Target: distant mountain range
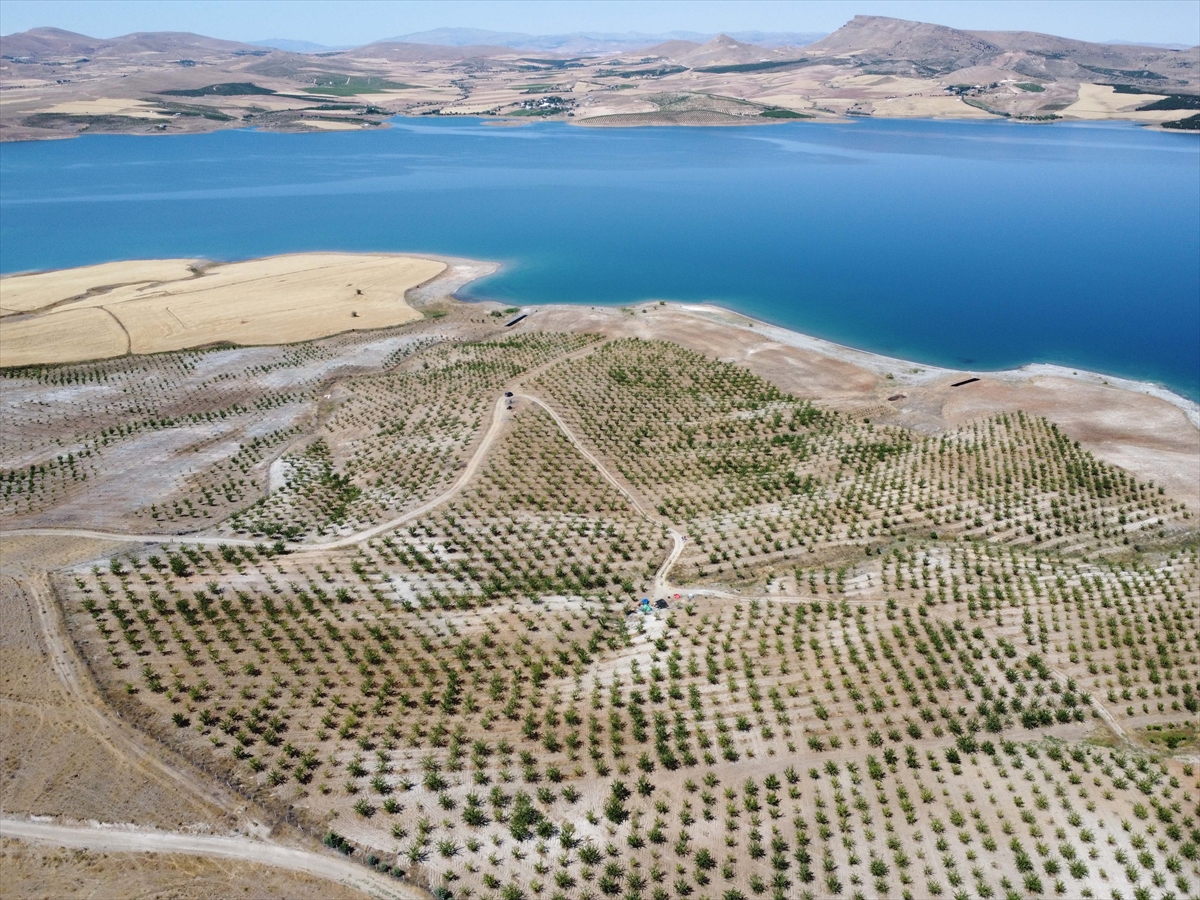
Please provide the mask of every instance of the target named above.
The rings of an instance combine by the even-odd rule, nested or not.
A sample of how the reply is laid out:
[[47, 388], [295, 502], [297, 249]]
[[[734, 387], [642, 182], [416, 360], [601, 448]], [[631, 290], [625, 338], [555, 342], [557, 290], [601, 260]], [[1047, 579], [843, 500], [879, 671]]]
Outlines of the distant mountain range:
[[[389, 37], [371, 43], [405, 43], [456, 47], [471, 46], [503, 47], [526, 52], [569, 53], [592, 53], [623, 52], [673, 41], [683, 41], [702, 44], [716, 37], [715, 33], [676, 31], [660, 33], [625, 32], [580, 32], [552, 35], [536, 35], [518, 32], [504, 32], [466, 28], [442, 28]], [[766, 47], [805, 46], [826, 36], [825, 32], [785, 32], [741, 31], [726, 33], [740, 42]], [[331, 52], [350, 48], [289, 39], [267, 39], [248, 42], [253, 45], [301, 53]]]
[[250, 45], [296, 53], [309, 53], [334, 52], [351, 48], [356, 45], [325, 45], [309, 41], [280, 38], [271, 38], [262, 40], [248, 41]]
[[0, 55], [8, 59], [76, 56], [81, 57], [105, 56], [109, 57], [130, 56], [141, 53], [164, 54], [237, 53], [256, 50], [251, 45], [184, 32], [137, 32], [109, 39], [95, 38], [51, 27], [42, 27], [0, 37]]
[[965, 31], [938, 25], [877, 16], [856, 16], [841, 29], [806, 48], [808, 54], [852, 60], [855, 66], [879, 73], [930, 78], [971, 71], [975, 81], [1017, 76], [1052, 81], [1090, 81], [1131, 83], [1137, 85], [1195, 89], [1197, 62], [1195, 47], [1183, 51], [1133, 44], [1099, 44], [1031, 32], [1009, 31]]

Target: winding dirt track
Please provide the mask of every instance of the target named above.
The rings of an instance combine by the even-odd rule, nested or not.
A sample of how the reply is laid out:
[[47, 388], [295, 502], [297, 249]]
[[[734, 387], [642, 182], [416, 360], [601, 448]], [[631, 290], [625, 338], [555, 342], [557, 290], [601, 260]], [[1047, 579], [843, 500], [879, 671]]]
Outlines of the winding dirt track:
[[[480, 443], [461, 474], [445, 491], [418, 507], [388, 521], [334, 540], [317, 543], [289, 543], [288, 548], [292, 552], [333, 550], [363, 542], [380, 534], [393, 530], [443, 504], [460, 491], [473, 477], [485, 458], [504, 421], [505, 399], [503, 395], [496, 402], [492, 420]], [[157, 535], [109, 532], [97, 530], [66, 528], [29, 528], [0, 531], [0, 538], [8, 536], [58, 536], [102, 540], [124, 543], [155, 544], [181, 544], [207, 546], [254, 546], [264, 541], [207, 535]]]
[[[577, 437], [558, 414], [545, 402], [532, 394], [522, 393], [515, 396], [530, 402], [536, 404], [546, 411], [567, 439], [582, 456], [589, 461], [608, 482], [625, 497], [633, 508], [643, 517], [661, 524], [666, 524], [665, 520], [649, 511], [638, 497], [599, 460]], [[668, 531], [673, 540], [674, 545], [668, 557], [656, 572], [654, 584], [654, 592], [656, 596], [663, 596], [672, 590], [668, 577], [670, 571], [683, 551], [687, 536], [668, 525]]]
[[[355, 545], [387, 532], [394, 530], [444, 504], [461, 491], [477, 473], [504, 424], [508, 398], [502, 393], [495, 403], [492, 419], [478, 446], [459, 476], [446, 490], [419, 506], [395, 518], [343, 537], [319, 543], [288, 544], [289, 552], [305, 552], [333, 550]], [[8, 536], [57, 536], [145, 544], [182, 544], [206, 546], [254, 546], [262, 541], [207, 535], [163, 535], [120, 533], [89, 529], [57, 528], [29, 528], [0, 531], [0, 538]], [[623, 495], [639, 515], [665, 525], [665, 521], [648, 509], [639, 497], [581, 442], [555, 410], [539, 397], [528, 393], [514, 393], [514, 399], [524, 400], [545, 410], [575, 449], [619, 492]], [[661, 594], [669, 591], [668, 573], [682, 552], [686, 539], [685, 535], [667, 526], [675, 544], [670, 555], [655, 575], [655, 591]]]
[[[412, 900], [429, 896], [418, 888], [391, 880], [351, 861], [252, 838], [96, 828], [5, 818], [0, 820], [0, 835], [68, 847], [118, 852], [154, 852], [191, 854], [249, 861], [285, 868], [345, 884], [385, 900]], [[171, 766], [139, 741], [127, 728], [104, 713], [107, 708], [61, 622], [61, 614], [45, 572], [20, 580], [33, 600], [54, 674], [89, 713], [88, 729], [115, 752], [157, 776], [177, 784], [220, 810], [241, 812], [246, 806], [239, 796], [186, 770]], [[394, 519], [344, 537], [322, 543], [290, 545], [295, 552], [332, 550], [360, 543], [428, 513], [460, 492], [473, 479], [507, 420], [509, 397], [502, 392], [494, 407], [492, 420], [469, 461], [450, 487], [422, 505]], [[257, 541], [209, 535], [160, 535], [121, 533], [79, 528], [31, 528], [0, 531], [0, 536], [54, 536], [128, 543], [253, 546]], [[574, 448], [645, 518], [666, 525], [635, 494], [586, 447], [548, 404], [533, 395], [514, 393], [521, 382], [545, 368], [577, 355], [594, 352], [601, 342], [541, 366], [511, 386], [515, 396], [544, 408]], [[685, 546], [686, 536], [669, 528], [675, 546], [654, 577], [656, 593], [668, 591], [667, 575]], [[240, 814], [240, 826], [249, 833], [265, 836], [270, 829]]]
[[300, 545], [296, 545], [292, 548], [297, 551], [326, 550], [337, 549], [363, 542], [380, 534], [393, 530], [410, 521], [420, 517], [451, 499], [472, 479], [485, 459], [491, 446], [504, 423], [505, 399], [502, 393], [495, 405], [492, 420], [479, 445], [462, 472], [449, 488], [420, 506], [396, 518], [333, 541]]
[[600, 461], [586, 448], [556, 412], [548, 404], [538, 397], [527, 393], [522, 393], [515, 396], [535, 404], [545, 410], [575, 449], [590, 462], [611, 485], [622, 494], [639, 514], [646, 518], [655, 519], [638, 498]]
[[261, 541], [206, 535], [196, 535], [142, 534], [111, 532], [93, 529], [48, 527], [46, 528], [35, 528], [13, 529], [0, 531], [0, 538], [7, 537], [41, 536], [46, 537], [67, 537], [123, 543], [158, 544], [184, 544], [204, 546], [230, 545], [252, 547]]
[[0, 836], [28, 841], [104, 852], [169, 853], [216, 857], [257, 863], [290, 870], [341, 883], [383, 900], [425, 900], [429, 895], [419, 889], [380, 875], [361, 865], [348, 860], [247, 838], [59, 825], [54, 823], [5, 818], [0, 820]]
[[[503, 390], [495, 405], [491, 423], [463, 471], [450, 487], [422, 505], [395, 518], [355, 533], [326, 542], [287, 545], [290, 551], [326, 550], [352, 546], [399, 527], [448, 501], [468, 483], [484, 460], [503, 424], [507, 398]], [[112, 532], [96, 529], [60, 527], [34, 527], [0, 530], [0, 537], [56, 536], [139, 544], [182, 544], [204, 546], [226, 545], [252, 547], [264, 541], [258, 540], [199, 534], [143, 534]], [[520, 384], [547, 369], [579, 356], [589, 355], [608, 342], [608, 338], [555, 358], [522, 374], [504, 390], [515, 390]], [[648, 515], [639, 502], [589, 453], [578, 442], [559, 417], [540, 400], [529, 398], [545, 407], [571, 441], [635, 506], [642, 515]]]

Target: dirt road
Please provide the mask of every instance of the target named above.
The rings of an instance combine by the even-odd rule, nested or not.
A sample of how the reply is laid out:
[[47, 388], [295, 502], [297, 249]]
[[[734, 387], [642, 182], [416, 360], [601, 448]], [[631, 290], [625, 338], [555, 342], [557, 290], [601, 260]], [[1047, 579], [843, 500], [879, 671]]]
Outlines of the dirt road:
[[426, 514], [446, 502], [458, 493], [474, 476], [503, 425], [506, 406], [505, 397], [501, 395], [494, 407], [492, 420], [479, 445], [460, 475], [446, 490], [420, 506], [393, 519], [333, 541], [296, 545], [291, 548], [296, 551], [332, 550], [360, 543], [378, 535], [395, 529]]
[[252, 547], [264, 541], [205, 535], [140, 534], [109, 532], [100, 530], [68, 528], [26, 528], [0, 531], [0, 538], [37, 536], [50, 537], [67, 537], [125, 543], [160, 544], [184, 544], [204, 546], [214, 546], [223, 545]]
[[360, 864], [341, 858], [278, 845], [271, 842], [235, 837], [61, 825], [49, 822], [5, 818], [0, 820], [0, 834], [6, 837], [64, 847], [104, 852], [155, 852], [207, 856], [253, 862], [286, 869], [344, 884], [384, 900], [426, 900], [430, 896], [423, 890], [374, 872]]

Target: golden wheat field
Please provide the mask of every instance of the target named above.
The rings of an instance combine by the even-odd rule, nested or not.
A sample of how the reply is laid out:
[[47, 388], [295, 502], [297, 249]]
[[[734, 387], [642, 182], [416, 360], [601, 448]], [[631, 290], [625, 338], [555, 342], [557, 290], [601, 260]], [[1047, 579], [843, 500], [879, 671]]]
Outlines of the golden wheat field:
[[7, 319], [0, 333], [0, 365], [11, 366], [50, 364], [190, 348], [224, 342], [245, 345], [292, 343], [346, 331], [395, 326], [421, 317], [404, 299], [405, 291], [435, 277], [446, 268], [443, 262], [406, 256], [322, 253], [297, 254], [203, 267], [190, 260], [136, 261], [9, 277], [0, 281], [0, 305]]

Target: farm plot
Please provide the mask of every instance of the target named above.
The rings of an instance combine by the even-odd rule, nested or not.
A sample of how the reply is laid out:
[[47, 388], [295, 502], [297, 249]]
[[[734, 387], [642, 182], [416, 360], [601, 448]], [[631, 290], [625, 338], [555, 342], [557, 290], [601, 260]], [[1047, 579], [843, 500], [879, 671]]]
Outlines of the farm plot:
[[284, 448], [308, 435], [314, 413], [328, 385], [339, 378], [390, 369], [442, 339], [437, 321], [427, 320], [396, 329], [336, 336], [322, 341], [289, 346], [187, 351], [73, 365], [0, 370], [5, 382], [0, 409], [4, 453], [0, 479], [0, 517], [25, 524], [95, 523], [101, 516], [113, 527], [124, 522], [141, 531], [174, 530], [211, 526], [260, 499], [267, 489], [267, 466]]
[[135, 260], [122, 271], [119, 264], [6, 278], [0, 284], [7, 299], [2, 305], [14, 312], [0, 336], [0, 365], [11, 367], [51, 364], [182, 349], [224, 342], [239, 344], [275, 344], [305, 341], [348, 330], [389, 327], [422, 318], [404, 299], [406, 291], [435, 277], [447, 268], [443, 262], [402, 256], [339, 254], [299, 254], [206, 267], [190, 266], [170, 277], [178, 261], [168, 261], [156, 267]]
[[227, 524], [234, 532], [273, 538], [348, 532], [388, 520], [437, 493], [451, 481], [489, 418], [500, 388], [521, 373], [594, 342], [595, 336], [551, 335], [537, 334], [470, 344], [439, 344], [412, 358], [387, 375], [355, 379], [344, 386], [345, 395], [325, 421], [315, 440], [283, 458], [284, 485]]
[[1162, 489], [1097, 460], [1049, 422], [1019, 413], [978, 421], [936, 438], [856, 421], [791, 397], [749, 372], [670, 345], [614, 340], [594, 353], [543, 372], [535, 385], [661, 515], [687, 528], [690, 539], [677, 576], [689, 582], [752, 583], [782, 575], [795, 565], [864, 553], [901, 537], [964, 537], [1044, 549], [1097, 550], [1114, 542], [1151, 546], [1189, 532], [1191, 511], [1167, 498]]
[[[815, 580], [810, 598], [697, 599], [659, 615], [623, 620], [624, 604], [603, 588], [562, 595], [523, 595], [530, 578], [502, 580], [499, 562], [488, 590], [456, 590], [451, 548], [421, 527], [357, 551], [264, 558], [245, 548], [123, 561], [74, 575], [82, 638], [110, 652], [97, 662], [110, 684], [128, 684], [124, 703], [154, 731], [222, 767], [247, 790], [301, 810], [330, 841], [412, 877], [481, 895], [542, 885], [551, 895], [615, 888], [678, 896], [711, 889], [773, 895], [935, 895], [965, 886], [977, 893], [1096, 895], [1113, 884], [1140, 890], [1146, 882], [1182, 892], [1196, 879], [1194, 797], [1181, 782], [1195, 773], [1127, 748], [1117, 751], [1082, 740], [1100, 720], [1093, 683], [1059, 672], [1077, 624], [1071, 585], [1036, 607], [1032, 578], [1011, 579], [1017, 603], [985, 610], [963, 595], [913, 602], [913, 584], [937, 570], [898, 559], [870, 573], [875, 592]], [[1122, 673], [1130, 685], [1177, 719], [1196, 707], [1197, 561], [1193, 553], [1140, 580], [1149, 603], [1120, 607], [1132, 630], [1158, 625], [1164, 648], [1152, 662], [1096, 640], [1079, 663]], [[951, 578], [981, 569], [1008, 575], [1007, 556], [954, 555], [944, 562]], [[1183, 594], [1177, 623], [1154, 622], [1152, 587]], [[1105, 578], [1082, 574], [1099, 604], [1120, 588]], [[441, 556], [442, 580], [416, 574]], [[1056, 586], [1064, 571], [1029, 569]]]
[[[1162, 753], [1168, 739], [1183, 747], [1200, 704], [1200, 565], [1190, 511], [1153, 487], [1094, 460], [1051, 424], [1019, 413], [978, 422], [936, 438], [869, 425], [792, 398], [749, 372], [666, 344], [531, 333], [502, 340], [437, 343], [396, 359], [394, 372], [342, 381], [304, 448], [289, 457], [287, 486], [226, 523], [262, 545], [147, 549], [62, 573], [55, 580], [79, 641], [115, 705], [158, 737], [365, 863], [461, 897], [1026, 897], [1190, 896], [1200, 881], [1195, 763]], [[447, 486], [505, 385], [514, 388], [513, 410], [472, 478], [447, 501], [396, 528], [343, 548], [282, 550], [266, 538], [336, 533], [383, 521]], [[664, 608], [634, 611], [672, 547], [672, 527], [689, 535]]]

